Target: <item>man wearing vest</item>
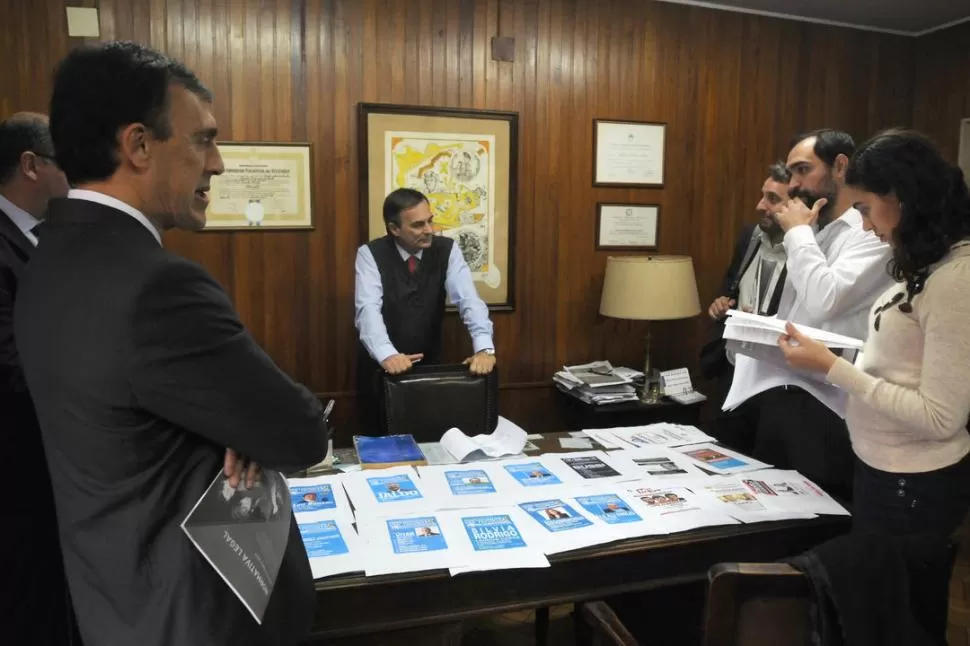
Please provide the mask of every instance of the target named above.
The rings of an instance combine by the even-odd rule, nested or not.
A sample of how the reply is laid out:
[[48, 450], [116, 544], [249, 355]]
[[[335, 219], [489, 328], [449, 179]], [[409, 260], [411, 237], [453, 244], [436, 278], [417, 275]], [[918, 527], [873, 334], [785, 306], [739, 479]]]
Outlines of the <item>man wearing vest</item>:
[[487, 374], [493, 370], [496, 361], [492, 336], [493, 329], [486, 305], [478, 295], [473, 283], [471, 272], [459, 248], [451, 238], [433, 235], [432, 214], [429, 202], [423, 193], [402, 187], [390, 193], [385, 200], [382, 214], [388, 234], [359, 247], [355, 264], [355, 323], [360, 339], [358, 367], [358, 395], [365, 421], [373, 421], [379, 373], [400, 374], [410, 369], [415, 362], [436, 363], [439, 358], [446, 295], [457, 308], [470, 334], [475, 354], [465, 360], [473, 374]]

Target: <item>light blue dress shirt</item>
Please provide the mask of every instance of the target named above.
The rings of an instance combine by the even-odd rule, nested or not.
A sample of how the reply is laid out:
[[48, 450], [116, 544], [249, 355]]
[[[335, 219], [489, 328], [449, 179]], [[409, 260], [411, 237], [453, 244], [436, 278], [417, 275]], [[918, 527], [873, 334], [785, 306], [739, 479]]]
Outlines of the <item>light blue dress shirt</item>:
[[[371, 356], [379, 363], [398, 353], [391, 342], [382, 316], [383, 292], [380, 275], [375, 259], [366, 244], [358, 249], [355, 265], [356, 280], [355, 287], [355, 324], [363, 344]], [[489, 318], [487, 306], [479, 296], [473, 282], [471, 272], [457, 244], [453, 244], [446, 272], [445, 288], [449, 299], [457, 307], [461, 317], [470, 334], [475, 353], [493, 348], [493, 325]], [[399, 245], [394, 244], [404, 263], [411, 254]], [[414, 255], [420, 260], [424, 252], [420, 250]]]
[[41, 221], [32, 215], [14, 204], [4, 196], [0, 194], [0, 211], [3, 211], [24, 235], [33, 246], [37, 247], [38, 239], [31, 230]]

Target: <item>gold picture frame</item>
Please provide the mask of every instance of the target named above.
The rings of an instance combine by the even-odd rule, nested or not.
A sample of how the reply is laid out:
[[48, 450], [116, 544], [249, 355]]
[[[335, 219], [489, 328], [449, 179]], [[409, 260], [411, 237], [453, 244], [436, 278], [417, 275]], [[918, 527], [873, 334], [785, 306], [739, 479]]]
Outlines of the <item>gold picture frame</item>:
[[218, 146], [225, 168], [225, 173], [211, 178], [205, 231], [245, 230], [250, 231], [285, 230], [310, 230], [314, 229], [312, 202], [312, 152], [310, 143], [218, 142]]
[[415, 188], [428, 196], [432, 209], [436, 234], [452, 238], [459, 246], [471, 270], [476, 289], [491, 311], [510, 311], [514, 309], [514, 254], [517, 163], [518, 113], [364, 103], [359, 105], [361, 234], [363, 243], [386, 235], [382, 212], [383, 201], [388, 193], [400, 187]]

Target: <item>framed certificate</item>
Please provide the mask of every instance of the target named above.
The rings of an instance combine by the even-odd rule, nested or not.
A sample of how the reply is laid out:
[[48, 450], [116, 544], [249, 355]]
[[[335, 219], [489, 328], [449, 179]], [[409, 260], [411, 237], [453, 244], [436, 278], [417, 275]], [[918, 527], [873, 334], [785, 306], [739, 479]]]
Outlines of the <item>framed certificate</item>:
[[309, 143], [218, 142], [218, 146], [226, 171], [221, 175], [212, 177], [205, 230], [244, 230], [257, 231], [289, 229], [313, 229], [311, 197], [311, 148]]
[[666, 123], [599, 120], [593, 122], [594, 177], [592, 185], [603, 187], [662, 187], [664, 183]]
[[657, 250], [658, 236], [659, 206], [642, 204], [609, 204], [601, 203], [597, 205], [596, 232], [596, 249], [611, 250]]

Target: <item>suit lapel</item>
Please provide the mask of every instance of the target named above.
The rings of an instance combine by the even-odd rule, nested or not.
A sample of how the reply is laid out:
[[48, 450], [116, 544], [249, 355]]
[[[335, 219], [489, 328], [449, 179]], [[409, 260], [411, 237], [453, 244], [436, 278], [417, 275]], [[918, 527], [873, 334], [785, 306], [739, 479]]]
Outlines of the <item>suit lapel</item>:
[[6, 239], [22, 253], [28, 258], [32, 252], [34, 247], [28, 239], [12, 220], [4, 211], [0, 210], [0, 235]]

